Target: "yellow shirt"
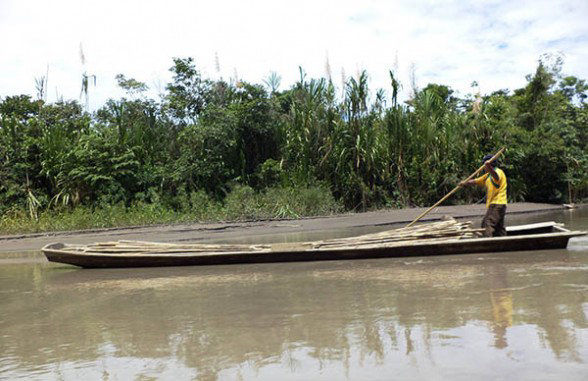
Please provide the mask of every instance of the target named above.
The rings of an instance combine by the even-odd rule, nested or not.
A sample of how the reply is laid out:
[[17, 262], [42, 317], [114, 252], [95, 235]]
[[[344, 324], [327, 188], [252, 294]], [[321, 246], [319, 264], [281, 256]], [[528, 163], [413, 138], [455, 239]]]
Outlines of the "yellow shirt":
[[489, 173], [483, 175], [479, 177], [474, 180], [477, 185], [486, 187], [487, 194], [486, 195], [486, 206], [488, 207], [492, 204], [507, 204], [507, 181], [506, 176], [502, 170], [498, 168], [494, 168], [495, 171], [499, 177], [498, 183]]

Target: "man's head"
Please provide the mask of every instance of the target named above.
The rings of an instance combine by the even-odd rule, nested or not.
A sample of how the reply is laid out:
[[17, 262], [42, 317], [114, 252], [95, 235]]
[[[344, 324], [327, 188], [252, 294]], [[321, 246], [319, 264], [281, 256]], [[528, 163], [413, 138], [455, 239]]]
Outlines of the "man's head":
[[[493, 158], [493, 155], [488, 154], [483, 157], [483, 163], [484, 163], [489, 160]], [[491, 165], [494, 169], [497, 165], [497, 160], [496, 160], [491, 163]]]

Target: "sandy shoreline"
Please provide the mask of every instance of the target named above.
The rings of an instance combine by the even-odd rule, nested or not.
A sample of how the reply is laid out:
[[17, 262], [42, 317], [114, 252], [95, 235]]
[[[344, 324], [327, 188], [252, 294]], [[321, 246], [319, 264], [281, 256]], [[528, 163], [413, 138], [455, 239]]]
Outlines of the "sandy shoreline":
[[[410, 209], [392, 209], [361, 213], [354, 213], [323, 217], [317, 217], [287, 220], [274, 220], [216, 223], [197, 223], [130, 227], [61, 232], [40, 233], [6, 236], [0, 236], [0, 252], [19, 252], [37, 250], [50, 242], [87, 243], [102, 241], [125, 240], [139, 240], [165, 242], [207, 242], [224, 241], [239, 242], [266, 241], [271, 241], [272, 237], [290, 235], [292, 240], [297, 240], [297, 236], [321, 235], [328, 235], [338, 231], [352, 230], [360, 232], [381, 227], [382, 229], [399, 227], [410, 222], [427, 208], [412, 208]], [[446, 215], [456, 218], [471, 218], [476, 224], [485, 212], [485, 205], [441, 206], [430, 213], [421, 221], [435, 221]], [[507, 224], [509, 215], [555, 211], [565, 209], [562, 205], [531, 203], [514, 203], [507, 206]]]

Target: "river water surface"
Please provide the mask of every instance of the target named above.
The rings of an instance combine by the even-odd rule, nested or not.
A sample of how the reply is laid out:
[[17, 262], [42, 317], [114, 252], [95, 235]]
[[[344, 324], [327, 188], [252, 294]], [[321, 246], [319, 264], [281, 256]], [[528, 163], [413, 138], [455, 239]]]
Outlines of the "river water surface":
[[[47, 263], [40, 253], [0, 253], [0, 379], [131, 380], [167, 379], [176, 380], [386, 380], [398, 379], [455, 380], [588, 380], [588, 237], [573, 239], [565, 250], [370, 260], [141, 269], [107, 269], [87, 270]], [[548, 214], [507, 217], [507, 224], [557, 220], [572, 229], [588, 230], [588, 209]]]

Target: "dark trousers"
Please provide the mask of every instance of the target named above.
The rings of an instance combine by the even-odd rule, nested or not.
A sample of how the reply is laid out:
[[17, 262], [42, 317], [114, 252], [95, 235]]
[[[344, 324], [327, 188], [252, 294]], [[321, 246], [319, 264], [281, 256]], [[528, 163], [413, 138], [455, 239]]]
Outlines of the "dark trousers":
[[506, 236], [506, 232], [504, 223], [504, 219], [506, 211], [506, 205], [491, 204], [488, 208], [486, 213], [482, 221], [481, 227], [486, 230], [482, 233], [486, 237]]

